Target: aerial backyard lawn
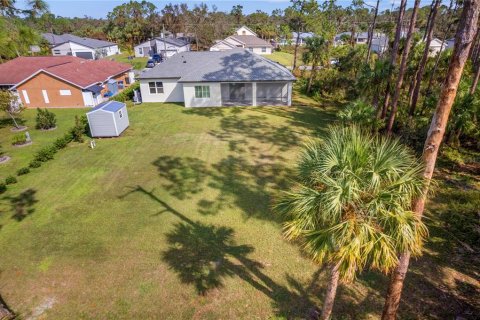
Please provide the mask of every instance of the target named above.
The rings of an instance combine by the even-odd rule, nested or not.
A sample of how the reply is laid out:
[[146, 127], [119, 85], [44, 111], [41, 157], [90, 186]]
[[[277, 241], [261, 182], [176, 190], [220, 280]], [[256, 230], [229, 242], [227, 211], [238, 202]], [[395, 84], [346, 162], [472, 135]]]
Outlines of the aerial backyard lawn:
[[[299, 148], [303, 142], [322, 133], [335, 120], [335, 109], [329, 105], [320, 106], [305, 98], [295, 97], [295, 107], [233, 108], [210, 108], [188, 109], [176, 104], [143, 104], [129, 109], [130, 126], [120, 138], [97, 139], [97, 148], [89, 149], [87, 141], [82, 144], [73, 142], [56, 154], [54, 159], [18, 178], [18, 183], [8, 186], [8, 191], [0, 196], [0, 293], [5, 302], [23, 318], [34, 317], [53, 319], [232, 319], [304, 318], [311, 307], [320, 304], [326, 283], [324, 270], [302, 254], [297, 245], [283, 240], [281, 229], [281, 218], [270, 209], [274, 195], [291, 184], [292, 172]], [[431, 271], [428, 261], [446, 253], [436, 251], [438, 246], [431, 247], [428, 256], [415, 263], [407, 282], [402, 314], [406, 317], [438, 316], [456, 314], [449, 306], [469, 306], [468, 301], [444, 293], [443, 297], [430, 287], [450, 286], [438, 275], [450, 270], [449, 282], [462, 277], [468, 284], [472, 276], [450, 264]], [[343, 314], [345, 319], [376, 318], [381, 310], [387, 278], [372, 272], [365, 274], [352, 286], [340, 288], [335, 314]], [[4, 178], [29, 163], [37, 147], [45, 145], [74, 125], [73, 114], [82, 114], [86, 110], [53, 110], [59, 119], [57, 132], [37, 132], [32, 128], [33, 145], [20, 148], [9, 147], [12, 134], [5, 123], [0, 130], [0, 143], [12, 158], [9, 163], [0, 165], [0, 178]], [[23, 114], [27, 125], [33, 128], [35, 111], [29, 109]]]

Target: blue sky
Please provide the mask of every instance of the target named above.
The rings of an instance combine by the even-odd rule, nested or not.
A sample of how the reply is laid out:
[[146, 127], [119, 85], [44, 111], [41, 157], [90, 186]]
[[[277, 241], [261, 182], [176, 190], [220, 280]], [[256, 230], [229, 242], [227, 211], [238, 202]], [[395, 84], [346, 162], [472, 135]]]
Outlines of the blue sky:
[[[116, 6], [127, 1], [115, 0], [47, 0], [51, 12], [59, 16], [72, 17], [82, 17], [86, 15], [96, 18], [103, 18]], [[269, 13], [276, 8], [284, 9], [290, 5], [289, 0], [204, 0], [203, 2], [210, 6], [216, 5], [219, 11], [229, 11], [234, 5], [239, 4], [243, 5], [244, 13], [249, 13], [261, 10]], [[171, 0], [169, 1], [149, 1], [155, 4], [158, 8], [162, 8], [169, 3], [188, 3], [190, 7], [203, 1], [189, 0], [177, 1]], [[381, 0], [381, 10], [387, 9], [391, 8], [392, 0]], [[337, 0], [338, 5], [347, 6], [351, 4], [351, 0]], [[422, 0], [421, 3], [422, 6], [430, 4], [431, 0]], [[20, 7], [27, 0], [16, 0]], [[367, 0], [366, 3], [373, 4], [377, 2], [374, 0]], [[397, 7], [400, 0], [394, 0]], [[413, 4], [413, 0], [409, 0], [409, 4]]]

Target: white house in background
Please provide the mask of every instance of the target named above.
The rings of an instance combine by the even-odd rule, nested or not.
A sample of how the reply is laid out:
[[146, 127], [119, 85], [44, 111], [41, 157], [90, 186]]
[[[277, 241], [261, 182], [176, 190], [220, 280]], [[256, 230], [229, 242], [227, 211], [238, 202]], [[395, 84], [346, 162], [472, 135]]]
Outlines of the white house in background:
[[297, 36], [298, 38], [298, 42], [300, 46], [305, 45], [307, 39], [313, 37], [314, 37], [314, 33], [310, 32], [302, 32], [298, 33], [296, 32], [292, 32], [291, 34], [291, 38], [289, 39], [282, 39], [279, 41], [279, 45], [295, 45], [297, 41]]
[[184, 52], [178, 54], [149, 70], [139, 75], [140, 87], [143, 102], [183, 102], [186, 107], [250, 106], [273, 105], [291, 106], [292, 84], [295, 79], [291, 72], [279, 64], [247, 50], [237, 48], [225, 51]]
[[153, 56], [153, 54], [160, 54], [164, 57], [168, 58], [176, 54], [176, 53], [190, 51], [190, 45], [187, 41], [179, 39], [173, 38], [168, 38], [158, 37], [139, 44], [134, 47], [135, 57], [146, 57]]
[[223, 51], [230, 50], [236, 48], [244, 48], [254, 53], [264, 55], [271, 54], [273, 46], [268, 42], [258, 37], [257, 34], [247, 27], [243, 26], [236, 30], [234, 35], [230, 36], [223, 40], [217, 40], [214, 45], [210, 49], [210, 51]]
[[447, 47], [448, 49], [448, 41], [444, 43], [445, 42], [443, 42], [437, 38], [433, 38], [430, 43], [429, 50], [429, 56], [434, 57], [432, 56], [436, 56], [439, 52], [445, 50]]
[[[387, 36], [383, 33], [375, 32], [372, 36], [372, 41], [371, 50], [376, 53], [380, 54], [385, 52], [388, 48], [389, 44], [389, 40]], [[343, 32], [336, 35], [334, 39], [334, 45], [336, 46], [341, 45], [348, 44], [351, 38], [351, 32]], [[354, 33], [354, 38], [355, 44], [367, 44], [368, 40], [368, 32]]]
[[455, 43], [455, 38], [449, 38], [451, 39], [447, 39], [446, 42], [446, 48], [449, 49], [453, 48]]
[[52, 51], [52, 55], [56, 56], [63, 55], [69, 55], [87, 59], [97, 59], [121, 53], [117, 44], [110, 42], [96, 39], [74, 36], [76, 35], [68, 34], [56, 35], [52, 33], [43, 33], [42, 36], [50, 45]]

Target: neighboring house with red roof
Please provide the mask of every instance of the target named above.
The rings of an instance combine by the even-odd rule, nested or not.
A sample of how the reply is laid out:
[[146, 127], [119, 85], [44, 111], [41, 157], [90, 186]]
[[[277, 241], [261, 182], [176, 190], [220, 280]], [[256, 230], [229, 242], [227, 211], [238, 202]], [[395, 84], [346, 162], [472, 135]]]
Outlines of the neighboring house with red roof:
[[94, 106], [123, 90], [135, 81], [131, 65], [108, 60], [88, 60], [71, 56], [45, 56], [43, 57], [19, 57], [0, 65], [0, 88], [16, 92], [23, 105], [28, 108], [65, 107], [85, 107]]
[[236, 30], [234, 35], [230, 36], [223, 40], [216, 40], [215, 44], [210, 48], [210, 51], [223, 51], [230, 50], [236, 48], [243, 48], [247, 49], [251, 52], [258, 54], [267, 55], [272, 53], [273, 46], [268, 42], [258, 37], [256, 33], [247, 27], [243, 26]]

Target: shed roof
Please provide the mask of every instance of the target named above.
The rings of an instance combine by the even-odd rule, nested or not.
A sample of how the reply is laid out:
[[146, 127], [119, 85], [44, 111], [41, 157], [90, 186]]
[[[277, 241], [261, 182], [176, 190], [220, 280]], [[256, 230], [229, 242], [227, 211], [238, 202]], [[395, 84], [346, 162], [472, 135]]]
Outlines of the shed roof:
[[138, 79], [178, 78], [180, 82], [231, 82], [254, 81], [293, 81], [296, 79], [289, 70], [279, 64], [261, 56], [250, 52], [244, 49], [231, 49], [233, 50], [221, 51], [187, 52], [179, 53], [164, 62], [159, 64], [152, 69], [141, 74]]
[[91, 113], [101, 109], [102, 110], [110, 112], [116, 112], [122, 109], [125, 105], [124, 103], [116, 101], [107, 101], [103, 102], [93, 108], [88, 112], [86, 113]]
[[102, 40], [95, 39], [83, 37], [79, 37], [71, 34], [56, 35], [52, 33], [43, 33], [42, 35], [51, 45], [56, 46], [70, 41], [93, 49], [107, 47], [111, 46], [116, 45], [115, 43]]

